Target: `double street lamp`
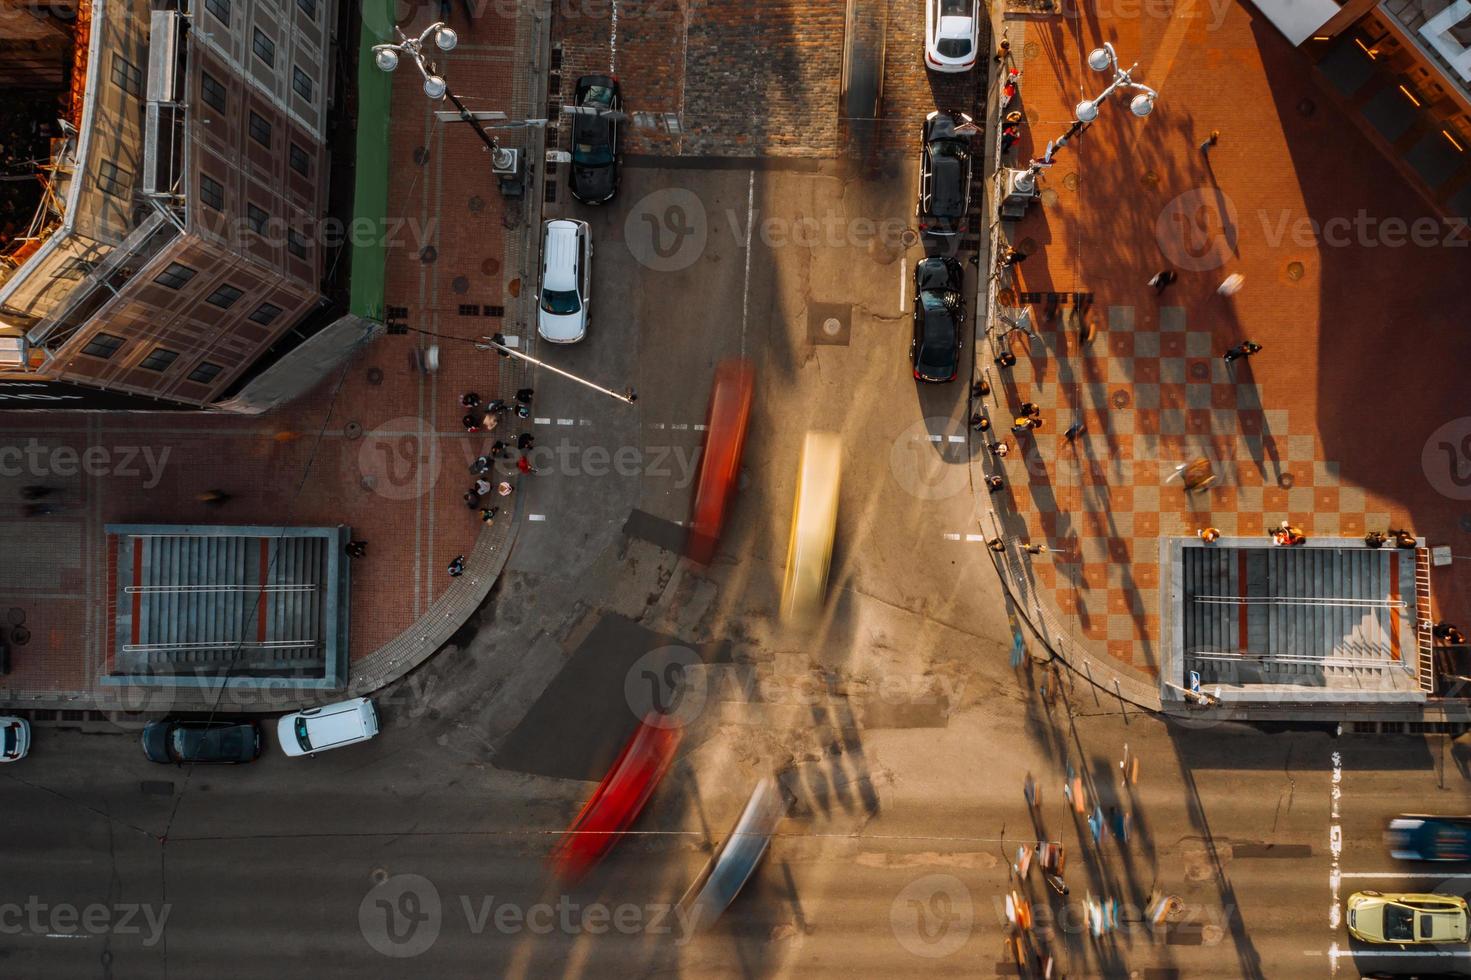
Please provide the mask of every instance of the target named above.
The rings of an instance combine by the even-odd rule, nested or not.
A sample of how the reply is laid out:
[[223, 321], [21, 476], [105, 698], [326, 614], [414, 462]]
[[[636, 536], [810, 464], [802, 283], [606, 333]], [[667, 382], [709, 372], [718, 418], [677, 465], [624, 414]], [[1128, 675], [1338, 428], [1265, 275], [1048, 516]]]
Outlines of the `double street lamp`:
[[394, 26], [400, 42], [375, 45], [373, 49], [376, 66], [384, 72], [394, 72], [402, 55], [409, 57], [424, 78], [423, 90], [426, 96], [435, 102], [446, 98], [457, 108], [460, 120], [470, 123], [492, 154], [492, 169], [494, 173], [512, 174], [517, 170], [517, 151], [501, 147], [487, 131], [476, 114], [470, 111], [450, 89], [447, 82], [434, 64], [425, 57], [424, 48], [430, 44], [444, 52], [452, 51], [458, 43], [456, 32], [441, 21], [428, 26], [416, 39], [406, 36], [401, 29]]

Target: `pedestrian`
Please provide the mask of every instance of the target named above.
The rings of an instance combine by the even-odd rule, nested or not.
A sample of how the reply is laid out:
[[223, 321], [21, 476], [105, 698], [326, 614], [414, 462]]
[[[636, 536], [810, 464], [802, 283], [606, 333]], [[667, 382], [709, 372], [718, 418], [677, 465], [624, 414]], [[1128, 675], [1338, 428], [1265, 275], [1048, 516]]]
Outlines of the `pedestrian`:
[[489, 472], [493, 466], [490, 457], [483, 455], [476, 458], [472, 463], [469, 468], [472, 475], [481, 476]]
[[530, 388], [523, 388], [517, 390], [514, 397], [518, 405], [529, 405], [532, 401], [534, 393], [534, 389]]
[[480, 426], [473, 414], [466, 414], [462, 419], [462, 424], [465, 428], [467, 432], [473, 433], [480, 430]]
[[1402, 529], [1400, 530], [1395, 530], [1391, 532], [1394, 537], [1396, 547], [1402, 549], [1414, 549], [1419, 545], [1415, 535], [1407, 530]]
[[465, 560], [464, 555], [457, 555], [449, 564], [447, 569], [448, 573], [451, 577], [458, 577], [462, 575], [464, 570]]
[[501, 481], [496, 488], [499, 495], [503, 497], [509, 496], [513, 491], [514, 489], [510, 483], [506, 481]]
[[1024, 402], [1020, 407], [1020, 414], [1025, 417], [1039, 416], [1041, 412], [1040, 406], [1031, 402]]
[[1200, 145], [1200, 149], [1203, 154], [1208, 154], [1209, 150], [1218, 144], [1220, 135], [1219, 131], [1212, 130], [1204, 141]]
[[527, 456], [523, 454], [518, 458], [517, 467], [520, 472], [524, 474], [534, 474], [538, 472], [531, 464]]
[[1050, 552], [1050, 548], [1044, 544], [1029, 544], [1023, 547], [1028, 554], [1037, 555], [1045, 554]]
[[210, 506], [218, 508], [229, 502], [233, 496], [218, 489], [212, 489], [196, 495], [196, 500]]
[[366, 542], [361, 540], [350, 540], [345, 547], [346, 554], [352, 558], [362, 558], [366, 556]]
[[491, 454], [492, 458], [509, 458], [508, 444], [501, 440], [495, 440], [491, 448]]
[[1220, 538], [1221, 533], [1217, 528], [1211, 527], [1206, 527], [1197, 531], [1198, 536], [1207, 544], [1215, 543]]
[[1069, 427], [1064, 433], [1064, 438], [1069, 442], [1074, 441], [1077, 437], [1085, 431], [1085, 424], [1081, 419]]
[[1044, 423], [1043, 419], [1038, 416], [1022, 416], [1015, 419], [1012, 431], [1019, 434], [1032, 430], [1040, 429]]
[[1006, 441], [987, 443], [987, 449], [999, 458], [1005, 458], [1009, 453], [1009, 446]]
[[1271, 532], [1273, 543], [1279, 546], [1294, 546], [1304, 544], [1306, 540], [1305, 534], [1297, 527], [1290, 524], [1288, 520], [1284, 519], [1279, 526]]
[[1232, 273], [1226, 277], [1218, 287], [1217, 291], [1219, 295], [1226, 297], [1234, 296], [1244, 286], [1244, 276], [1239, 273]]
[[1250, 341], [1246, 341], [1241, 344], [1227, 350], [1223, 356], [1228, 363], [1240, 358], [1250, 357], [1263, 349], [1261, 345]]
[[1020, 251], [1012, 246], [1008, 245], [1003, 254], [1001, 263], [1004, 268], [1008, 268], [1021, 263], [1029, 257], [1029, 254]]
[[32, 501], [41, 499], [48, 496], [54, 492], [56, 488], [44, 485], [28, 485], [21, 488], [21, 495], [23, 499]]
[[522, 451], [531, 450], [534, 446], [534, 438], [531, 433], [523, 432], [518, 435], [516, 444], [518, 449]]
[[460, 399], [461, 406], [467, 409], [472, 409], [478, 407], [480, 403], [480, 396], [474, 391], [463, 393]]
[[483, 523], [487, 526], [493, 526], [495, 517], [498, 515], [499, 509], [498, 505], [493, 507], [481, 509], [480, 514]]
[[999, 64], [1009, 57], [1010, 51], [1010, 45], [1009, 40], [1003, 39], [998, 46], [997, 51], [994, 57], [994, 62]]
[[1000, 491], [1004, 485], [1003, 479], [998, 475], [993, 474], [985, 478], [986, 485], [988, 486], [989, 492], [994, 493]]
[[473, 488], [474, 492], [479, 495], [483, 496], [490, 493], [492, 489], [492, 484], [487, 480], [482, 477], [476, 481]]
[[1005, 545], [1003, 541], [1000, 537], [996, 537], [987, 541], [987, 547], [995, 553], [1005, 553]]
[[463, 495], [462, 499], [468, 508], [473, 510], [478, 508], [480, 504], [480, 495], [472, 488]]
[[494, 415], [503, 415], [509, 410], [509, 406], [502, 399], [494, 399], [487, 403], [485, 409], [486, 413]]
[[1364, 541], [1366, 546], [1372, 548], [1382, 548], [1388, 540], [1387, 536], [1384, 532], [1372, 531], [1365, 534]]
[[1210, 460], [1205, 457], [1198, 457], [1187, 464], [1182, 464], [1175, 472], [1181, 474], [1185, 491], [1192, 492], [1207, 488], [1214, 484], [1217, 479]]
[[1155, 274], [1147, 283], [1147, 285], [1153, 287], [1158, 295], [1162, 293], [1165, 288], [1177, 281], [1177, 275], [1173, 270], [1165, 269]]
[[971, 397], [974, 399], [979, 399], [991, 394], [991, 388], [989, 384], [986, 380], [982, 379], [974, 383], [971, 390]]
[[1019, 133], [1015, 126], [1007, 126], [1002, 129], [1000, 137], [1000, 148], [1002, 153], [1007, 152], [1019, 139]]
[[1434, 624], [1432, 632], [1434, 638], [1445, 641], [1447, 645], [1464, 645], [1465, 637], [1457, 627], [1448, 622], [1441, 621]]
[[1009, 368], [1013, 366], [1017, 363], [1016, 355], [1012, 352], [1008, 350], [1002, 352], [999, 356], [995, 358], [995, 363], [1001, 368]]
[[[487, 411], [482, 417], [480, 421], [480, 427], [488, 432], [496, 429], [500, 420], [500, 415]], [[480, 431], [477, 429], [473, 428], [469, 431]]]
[[1024, 119], [1022, 112], [1018, 110], [1012, 110], [1005, 115], [1004, 119], [1004, 123], [1009, 126], [1020, 126]]
[[970, 422], [972, 430], [984, 432], [989, 430], [991, 426], [990, 420], [984, 415], [980, 413], [976, 413], [972, 415]]

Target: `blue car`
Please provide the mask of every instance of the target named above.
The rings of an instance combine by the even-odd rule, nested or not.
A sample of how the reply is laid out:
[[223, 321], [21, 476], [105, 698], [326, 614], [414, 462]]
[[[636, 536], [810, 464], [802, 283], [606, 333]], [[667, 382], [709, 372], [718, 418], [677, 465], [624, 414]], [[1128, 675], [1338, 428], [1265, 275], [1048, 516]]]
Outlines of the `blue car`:
[[1392, 857], [1401, 860], [1454, 862], [1471, 861], [1471, 817], [1456, 817], [1421, 815], [1400, 815], [1391, 820], [1385, 832], [1385, 840]]

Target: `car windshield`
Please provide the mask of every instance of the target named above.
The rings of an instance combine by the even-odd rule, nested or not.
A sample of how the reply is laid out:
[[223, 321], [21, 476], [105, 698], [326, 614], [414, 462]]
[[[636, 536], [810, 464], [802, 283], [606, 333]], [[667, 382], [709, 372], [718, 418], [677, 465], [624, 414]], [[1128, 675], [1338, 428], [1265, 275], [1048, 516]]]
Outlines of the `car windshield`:
[[295, 723], [295, 735], [300, 747], [304, 752], [308, 752], [312, 751], [312, 746], [309, 739], [306, 719], [302, 717], [298, 716]]
[[1414, 922], [1414, 914], [1413, 910], [1402, 905], [1390, 903], [1386, 905], [1384, 911], [1384, 936], [1386, 940], [1414, 940], [1413, 926]]
[[175, 757], [185, 759], [190, 758], [198, 754], [201, 737], [199, 733], [190, 732], [180, 727], [173, 730], [171, 734], [171, 747], [172, 753]]
[[940, 0], [939, 7], [941, 17], [962, 17], [971, 15], [971, 0]]
[[611, 105], [613, 91], [610, 87], [593, 84], [588, 87], [583, 98], [583, 105], [597, 105], [606, 107]]
[[577, 313], [581, 307], [576, 291], [554, 291], [548, 290], [543, 293], [541, 308], [544, 312], [555, 315], [569, 315]]
[[941, 56], [949, 58], [963, 57], [971, 52], [971, 41], [967, 38], [941, 38], [936, 44], [936, 49]]
[[18, 744], [17, 731], [17, 727], [13, 725], [5, 725], [3, 733], [3, 753], [10, 754], [15, 752]]
[[591, 166], [607, 165], [613, 162], [612, 142], [609, 123], [601, 119], [579, 117], [574, 138], [573, 155], [573, 162], [578, 165]]

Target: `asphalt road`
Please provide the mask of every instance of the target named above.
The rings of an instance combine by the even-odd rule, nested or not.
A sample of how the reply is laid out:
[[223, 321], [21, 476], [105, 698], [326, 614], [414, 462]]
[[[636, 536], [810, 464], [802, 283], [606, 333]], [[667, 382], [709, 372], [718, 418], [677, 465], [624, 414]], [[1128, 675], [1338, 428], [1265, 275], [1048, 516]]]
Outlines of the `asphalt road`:
[[[185, 771], [145, 763], [133, 732], [39, 731], [31, 758], [0, 772], [6, 828], [0, 915], [0, 974], [7, 976], [760, 976], [1017, 975], [1006, 941], [1005, 896], [1020, 887], [1036, 900], [1037, 938], [1071, 976], [1310, 977], [1471, 966], [1467, 949], [1440, 949], [1420, 959], [1351, 942], [1332, 910], [1355, 889], [1432, 888], [1465, 895], [1471, 883], [1389, 861], [1378, 839], [1385, 818], [1400, 811], [1467, 812], [1465, 762], [1441, 736], [1373, 737], [1164, 726], [1077, 682], [1048, 681], [1041, 668], [1012, 665], [1014, 628], [982, 544], [965, 460], [966, 384], [916, 388], [908, 373], [907, 277], [921, 247], [865, 231], [910, 218], [913, 164], [864, 180], [831, 169], [628, 168], [618, 205], [590, 213], [596, 250], [592, 330], [585, 344], [538, 352], [556, 364], [641, 395], [632, 408], [552, 376], [539, 378], [533, 415], [542, 473], [523, 484], [521, 536], [493, 599], [441, 655], [379, 699], [385, 730], [373, 743], [298, 761], [272, 750], [252, 767]], [[568, 888], [550, 880], [544, 859], [640, 713], [627, 680], [641, 656], [664, 645], [688, 648], [706, 664], [689, 675], [704, 701], [688, 718], [679, 759], [635, 829], [587, 880]], [[715, 563], [693, 568], [659, 541], [685, 518], [713, 366], [730, 355], [750, 358], [759, 376], [740, 494]], [[840, 432], [845, 450], [837, 546], [825, 613], [812, 631], [784, 631], [775, 620], [798, 446], [807, 428]], [[778, 773], [794, 802], [758, 874], [718, 923], [683, 923], [669, 912], [764, 773]], [[1044, 837], [1064, 842], [1069, 896], [1009, 881], [1016, 844]], [[1127, 840], [1093, 836], [1061, 794], [1071, 766], [1090, 802], [1132, 814]], [[1090, 937], [1083, 913], [1089, 894], [1122, 902], [1120, 929]], [[1153, 891], [1181, 898], [1181, 913], [1156, 932], [1137, 920]], [[1040, 779], [1042, 802], [1035, 826], [1021, 794], [1026, 772]], [[1137, 785], [1121, 779], [1125, 747], [1141, 768]]]

